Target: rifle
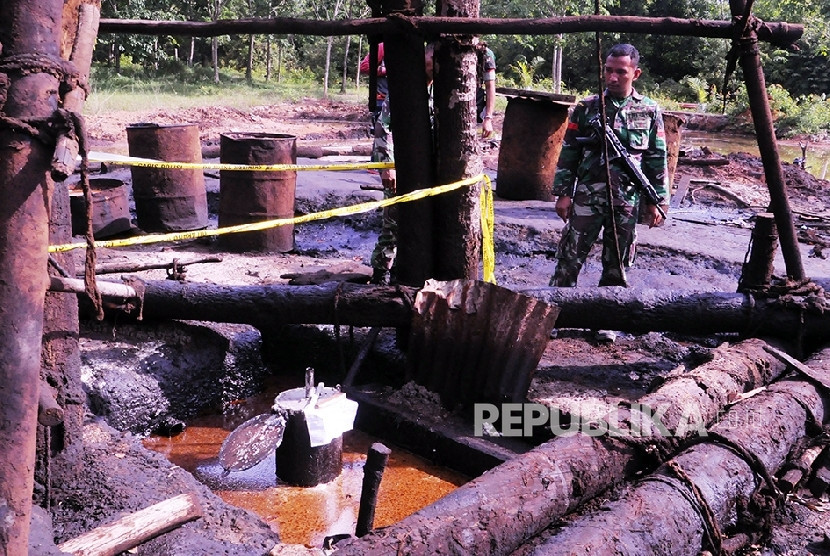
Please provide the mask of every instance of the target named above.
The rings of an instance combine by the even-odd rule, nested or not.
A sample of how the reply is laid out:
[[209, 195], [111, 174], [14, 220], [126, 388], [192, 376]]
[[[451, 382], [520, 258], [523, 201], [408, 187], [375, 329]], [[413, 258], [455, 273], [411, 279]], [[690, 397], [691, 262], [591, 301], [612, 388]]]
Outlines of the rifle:
[[599, 139], [605, 134], [607, 144], [611, 153], [610, 160], [621, 158], [624, 164], [624, 168], [631, 179], [636, 189], [645, 196], [648, 203], [656, 206], [659, 213], [664, 220], [667, 216], [660, 206], [661, 200], [656, 191], [642, 171], [638, 164], [633, 160], [628, 152], [610, 126], [602, 124], [600, 114], [588, 120], [588, 123], [593, 129]]

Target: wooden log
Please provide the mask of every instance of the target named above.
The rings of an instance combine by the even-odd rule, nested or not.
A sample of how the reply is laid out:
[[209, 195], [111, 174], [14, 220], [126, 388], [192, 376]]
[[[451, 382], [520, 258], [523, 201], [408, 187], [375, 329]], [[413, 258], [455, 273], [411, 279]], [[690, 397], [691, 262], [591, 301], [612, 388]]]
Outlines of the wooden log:
[[[357, 20], [333, 20], [325, 21], [290, 18], [257, 18], [230, 20], [219, 20], [214, 22], [158, 21], [119, 19], [101, 19], [99, 33], [111, 33], [157, 35], [180, 35], [206, 37], [230, 34], [291, 34], [329, 36], [340, 36], [360, 34], [400, 35], [416, 30], [422, 35], [459, 34], [517, 34], [548, 35], [576, 32], [618, 32], [623, 30], [630, 33], [659, 34], [730, 39], [734, 36], [734, 25], [729, 21], [661, 17], [657, 18], [630, 16], [584, 16], [526, 19], [522, 18], [434, 17], [410, 17], [398, 15], [394, 18], [372, 18]], [[796, 42], [803, 35], [804, 25], [781, 22], [766, 22], [756, 30], [759, 40], [787, 46]]]
[[814, 463], [822, 451], [824, 447], [820, 445], [816, 445], [808, 448], [800, 455], [793, 467], [789, 469], [778, 479], [777, 483], [780, 490], [786, 494], [794, 491], [809, 472]]
[[[627, 488], [617, 499], [603, 504], [602, 511], [582, 514], [528, 553], [541, 555], [586, 553], [609, 554], [615, 553], [648, 554], [696, 555], [707, 548], [717, 555], [721, 550], [721, 531], [738, 525], [739, 513], [735, 511], [741, 501], [751, 500], [759, 485], [766, 485], [770, 475], [782, 466], [794, 445], [804, 437], [816, 416], [830, 415], [830, 402], [826, 391], [811, 381], [794, 374], [762, 392], [735, 405], [710, 430], [711, 438], [685, 450], [636, 485]], [[753, 519], [761, 519], [760, 509], [754, 509]]]
[[[714, 292], [680, 292], [614, 287], [600, 288], [534, 288], [519, 291], [561, 308], [555, 325], [560, 328], [608, 329], [634, 333], [669, 331], [689, 334], [738, 333], [749, 331], [758, 336], [788, 338], [803, 332], [805, 340], [823, 340], [830, 332], [830, 312], [803, 310], [798, 303], [778, 304], [776, 300], [740, 293]], [[412, 317], [412, 302], [418, 289], [401, 286], [392, 287], [346, 283], [330, 283], [313, 286], [268, 285], [264, 286], [234, 286], [165, 281], [145, 281], [144, 318], [153, 320], [180, 319], [251, 324], [255, 326], [271, 326], [275, 324], [334, 324], [373, 327], [400, 327], [410, 325]]]
[[64, 419], [64, 413], [63, 408], [56, 402], [54, 390], [50, 385], [41, 379], [40, 384], [38, 403], [38, 423], [44, 426], [53, 427], [62, 423]]
[[778, 237], [775, 226], [774, 215], [770, 213], [758, 213], [756, 219], [752, 234], [752, 240], [749, 259], [743, 264], [741, 276], [739, 280], [738, 291], [742, 292], [757, 288], [762, 288], [770, 285], [774, 269], [774, 259], [778, 246]]
[[556, 323], [558, 328], [577, 328], [619, 330], [631, 333], [644, 333], [650, 331], [668, 331], [703, 335], [721, 332], [743, 332], [751, 331], [753, 335], [765, 337], [790, 338], [803, 331], [806, 338], [823, 344], [830, 332], [824, 312], [807, 310], [802, 312], [802, 306], [797, 303], [787, 306], [774, 298], [767, 299], [747, 293], [705, 292], [690, 292], [614, 287], [596, 288], [536, 288], [520, 291], [562, 308]]
[[[345, 555], [357, 555], [401, 552], [415, 554], [509, 554], [524, 542], [566, 514], [618, 482], [644, 469], [649, 459], [631, 442], [622, 442], [609, 436], [594, 436], [578, 433], [571, 436], [560, 436], [478, 477], [431, 505], [389, 527], [378, 529], [357, 540], [343, 541], [337, 548]], [[687, 418], [694, 414], [700, 423], [712, 423], [730, 398], [768, 383], [785, 371], [786, 365], [761, 340], [748, 340], [738, 344], [717, 349], [712, 360], [688, 372], [679, 370], [657, 389], [639, 400], [643, 407], [651, 407], [661, 412], [661, 421], [669, 435], [688, 436], [698, 426]], [[608, 417], [608, 422], [619, 426], [618, 415]], [[648, 446], [648, 437], [639, 438], [639, 445]]]
[[61, 551], [80, 556], [114, 556], [135, 547], [144, 542], [201, 516], [202, 512], [198, 499], [195, 494], [182, 494], [123, 517], [110, 524], [101, 526], [74, 539], [62, 543], [58, 547]]
[[374, 518], [377, 501], [377, 497], [384, 470], [387, 465], [391, 450], [381, 443], [373, 443], [369, 451], [364, 469], [364, 474], [355, 534], [358, 537], [362, 537], [373, 529]]

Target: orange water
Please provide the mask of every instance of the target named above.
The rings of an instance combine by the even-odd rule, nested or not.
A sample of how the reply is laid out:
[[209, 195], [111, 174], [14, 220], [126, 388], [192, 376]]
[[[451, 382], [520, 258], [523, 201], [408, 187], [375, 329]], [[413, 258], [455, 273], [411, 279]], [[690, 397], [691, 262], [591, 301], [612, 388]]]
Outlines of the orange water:
[[[187, 470], [228, 503], [253, 511], [279, 530], [282, 542], [320, 547], [325, 536], [341, 533], [353, 534], [357, 518], [366, 454], [370, 445], [378, 440], [358, 431], [350, 431], [344, 435], [343, 452], [343, 471], [339, 477], [328, 483], [309, 488], [293, 487], [282, 484], [276, 479], [274, 454], [252, 468], [225, 476], [216, 459], [222, 442], [237, 423], [228, 423], [228, 416], [210, 416], [192, 420], [184, 432], [173, 438], [152, 437], [145, 440], [145, 446], [163, 454], [173, 463]], [[380, 527], [392, 524], [437, 500], [468, 480], [465, 476], [429, 464], [425, 460], [387, 443], [392, 452], [379, 489], [374, 526]], [[268, 403], [254, 403], [255, 407], [268, 407]], [[274, 396], [265, 396], [270, 403]]]

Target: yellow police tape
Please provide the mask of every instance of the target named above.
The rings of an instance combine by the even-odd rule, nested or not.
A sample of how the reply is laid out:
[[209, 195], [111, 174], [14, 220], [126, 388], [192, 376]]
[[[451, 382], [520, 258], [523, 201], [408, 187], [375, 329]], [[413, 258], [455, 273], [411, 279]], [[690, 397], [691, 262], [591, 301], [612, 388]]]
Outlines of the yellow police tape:
[[[487, 175], [483, 174], [453, 183], [420, 190], [376, 201], [371, 201], [292, 218], [276, 219], [215, 229], [208, 229], [160, 234], [151, 234], [122, 239], [94, 242], [95, 248], [110, 248], [153, 243], [188, 240], [234, 233], [264, 230], [283, 225], [296, 224], [342, 216], [362, 213], [400, 203], [409, 202], [453, 191], [465, 186], [473, 185], [483, 180], [485, 184], [481, 192], [482, 257], [483, 267], [483, 280], [495, 283], [494, 268], [495, 264], [493, 240], [494, 226], [494, 217], [493, 196], [491, 182]], [[49, 252], [63, 252], [87, 247], [86, 241], [67, 244], [49, 246]]]
[[170, 162], [144, 158], [127, 157], [96, 152], [89, 152], [88, 161], [106, 163], [117, 165], [164, 169], [192, 169], [238, 171], [293, 171], [316, 170], [327, 170], [336, 171], [362, 169], [389, 169], [395, 167], [393, 162], [368, 162], [341, 164], [311, 165], [283, 164], [254, 165], [219, 163]]

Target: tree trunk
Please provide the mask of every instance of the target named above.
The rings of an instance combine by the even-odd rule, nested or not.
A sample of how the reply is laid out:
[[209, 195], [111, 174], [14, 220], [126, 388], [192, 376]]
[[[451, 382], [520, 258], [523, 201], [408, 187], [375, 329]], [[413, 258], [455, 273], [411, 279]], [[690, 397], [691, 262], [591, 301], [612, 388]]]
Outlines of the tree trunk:
[[[610, 436], [591, 436], [582, 433], [558, 437], [489, 471], [429, 506], [393, 525], [370, 533], [358, 540], [338, 544], [338, 553], [357, 554], [405, 553], [412, 554], [508, 554], [566, 514], [618, 482], [644, 470], [652, 457], [643, 455], [658, 444], [645, 442], [654, 431], [649, 429], [637, 443], [617, 440]], [[656, 390], [640, 399], [640, 406], [662, 411], [661, 420], [666, 434], [682, 438], [699, 429], [698, 424], [712, 422], [732, 396], [765, 385], [785, 371], [786, 365], [761, 340], [750, 340], [717, 349], [713, 360], [689, 372], [681, 369]], [[620, 424], [619, 415], [610, 415], [606, 422], [616, 426]], [[638, 422], [632, 412], [630, 423]]]
[[[53, 149], [27, 134], [4, 127], [0, 132], [0, 241], [0, 433], [0, 537], [0, 555], [27, 554], [33, 489], [42, 333], [47, 276], [48, 223], [52, 189], [50, 166]], [[8, 61], [48, 57], [56, 66], [59, 62], [59, 42], [63, 2], [56, 0], [32, 3], [10, 0], [0, 4], [0, 18], [4, 23], [0, 31], [4, 59]], [[3, 116], [15, 119], [41, 119], [51, 116], [57, 104], [58, 79], [41, 64], [23, 63], [24, 70], [11, 71], [0, 80], [7, 96], [3, 107]]]
[[265, 81], [270, 82], [272, 71], [272, 46], [271, 35], [266, 35], [266, 68]]
[[348, 62], [351, 38], [351, 35], [346, 36], [346, 37], [345, 43], [343, 63], [342, 80], [340, 93], [344, 95], [347, 91], [348, 71], [349, 66]]
[[[391, 122], [394, 139], [394, 150], [397, 180], [397, 192], [402, 194], [435, 186], [433, 139], [429, 110], [429, 100], [425, 77], [424, 48], [423, 39], [418, 35], [384, 35], [384, 58], [386, 63], [389, 86]], [[419, 286], [434, 275], [433, 213], [431, 200], [424, 200], [398, 205], [398, 229], [397, 274], [399, 282], [406, 285]], [[395, 13], [410, 13], [423, 14], [423, 5], [420, 1], [412, 2], [396, 0], [383, 8], [388, 10], [387, 15]]]
[[[436, 50], [434, 67], [439, 69], [435, 76], [435, 136], [440, 149], [436, 154], [437, 183], [448, 184], [481, 174], [483, 169], [478, 141], [476, 122], [477, 56], [470, 38], [447, 37], [443, 39]], [[433, 199], [435, 219], [433, 226], [435, 265], [434, 277], [440, 280], [477, 279], [480, 261], [480, 186], [465, 188]], [[443, 0], [439, 5], [440, 15], [448, 17], [477, 17], [479, 12], [479, 0]]]
[[254, 35], [249, 35], [248, 46], [248, 54], [246, 66], [246, 81], [249, 85], [253, 85], [253, 69], [254, 47]]
[[[553, 91], [556, 95], [561, 93], [562, 58], [563, 54], [561, 45], [554, 46], [553, 67], [552, 66], [553, 79]], [[559, 34], [558, 39], [563, 38]]]
[[[827, 392], [803, 377], [791, 376], [731, 408], [710, 430], [715, 439], [702, 441], [685, 450], [650, 476], [630, 487], [616, 500], [603, 504], [602, 511], [581, 516], [529, 553], [538, 555], [587, 553], [608, 554], [623, 551], [634, 554], [665, 554], [694, 556], [705, 550], [720, 554], [720, 533], [736, 526], [741, 530], [739, 507], [748, 501], [752, 501], [758, 485], [766, 486], [761, 468], [771, 477], [784, 464], [791, 450], [807, 433], [808, 428], [818, 416], [819, 424], [830, 408]], [[751, 508], [753, 520], [761, 520], [764, 512], [774, 511], [774, 504], [767, 507]], [[823, 359], [813, 359], [810, 363], [827, 367], [828, 350]], [[712, 512], [711, 522], [703, 517], [708, 513], [704, 507]], [[698, 500], [701, 496], [706, 506]]]
[[326, 44], [326, 51], [324, 68], [323, 89], [323, 97], [328, 99], [328, 90], [329, 80], [331, 61], [331, 54], [333, 39], [333, 37], [328, 37]]
[[363, 36], [359, 35], [358, 39], [357, 52], [357, 63], [355, 67], [355, 92], [359, 92], [360, 84], [360, 65], [362, 54], [362, 40]]
[[219, 71], [218, 50], [218, 39], [213, 36], [211, 44], [211, 57], [213, 69], [214, 77], [214, 83], [219, 83], [220, 81]]

